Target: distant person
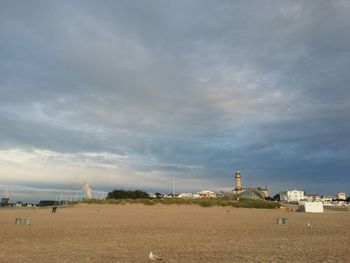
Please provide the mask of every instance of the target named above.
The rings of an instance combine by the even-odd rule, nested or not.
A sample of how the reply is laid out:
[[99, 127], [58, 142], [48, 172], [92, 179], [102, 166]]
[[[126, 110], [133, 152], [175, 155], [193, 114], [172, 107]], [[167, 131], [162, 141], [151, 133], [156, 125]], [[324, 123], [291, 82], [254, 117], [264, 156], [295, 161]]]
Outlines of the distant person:
[[57, 206], [53, 206], [52, 209], [52, 213], [56, 213], [57, 209]]

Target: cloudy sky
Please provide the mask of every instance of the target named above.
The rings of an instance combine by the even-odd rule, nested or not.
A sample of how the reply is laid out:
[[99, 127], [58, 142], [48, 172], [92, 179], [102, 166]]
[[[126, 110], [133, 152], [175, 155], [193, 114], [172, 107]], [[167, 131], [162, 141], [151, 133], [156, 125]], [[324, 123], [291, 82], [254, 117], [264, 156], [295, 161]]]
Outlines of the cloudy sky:
[[139, 1], [0, 1], [0, 192], [9, 184], [13, 199], [50, 199], [62, 191], [74, 192], [87, 182], [98, 193], [118, 188], [170, 192], [172, 178], [176, 177], [177, 191], [226, 190], [233, 188], [233, 173], [240, 168], [244, 186], [267, 185], [272, 195], [282, 190], [295, 188], [322, 194], [331, 194], [341, 191], [350, 192], [350, 33], [350, 1], [211, 1], [201, 0], [165, 1], [161, 0]]

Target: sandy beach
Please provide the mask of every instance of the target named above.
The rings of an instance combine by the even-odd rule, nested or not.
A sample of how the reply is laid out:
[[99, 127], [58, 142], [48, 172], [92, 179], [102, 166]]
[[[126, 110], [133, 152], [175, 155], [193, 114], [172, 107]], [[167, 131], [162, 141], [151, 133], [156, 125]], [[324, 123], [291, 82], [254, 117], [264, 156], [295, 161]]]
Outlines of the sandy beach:
[[[0, 209], [1, 246], [0, 255], [0, 262], [8, 263], [17, 262], [33, 262], [37, 263], [58, 262], [150, 262], [148, 255], [150, 251], [163, 257], [165, 262], [350, 262], [350, 212], [328, 212], [321, 214], [313, 214], [290, 212], [279, 209], [249, 209], [226, 207], [215, 207], [205, 208], [193, 205], [156, 205], [152, 206], [136, 205], [80, 205], [70, 208], [59, 208], [56, 214], [52, 214], [50, 209], [13, 209]], [[30, 225], [15, 225], [15, 217], [30, 217]], [[283, 225], [276, 224], [276, 217], [288, 217], [288, 224]]]

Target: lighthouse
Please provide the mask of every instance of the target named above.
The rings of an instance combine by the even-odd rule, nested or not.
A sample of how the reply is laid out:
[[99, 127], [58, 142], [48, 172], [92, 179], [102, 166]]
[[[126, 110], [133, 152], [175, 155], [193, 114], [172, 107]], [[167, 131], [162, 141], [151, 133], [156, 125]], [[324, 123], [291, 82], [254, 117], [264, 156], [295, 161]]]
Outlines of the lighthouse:
[[235, 191], [238, 192], [242, 191], [241, 181], [241, 177], [240, 172], [238, 169], [235, 174]]

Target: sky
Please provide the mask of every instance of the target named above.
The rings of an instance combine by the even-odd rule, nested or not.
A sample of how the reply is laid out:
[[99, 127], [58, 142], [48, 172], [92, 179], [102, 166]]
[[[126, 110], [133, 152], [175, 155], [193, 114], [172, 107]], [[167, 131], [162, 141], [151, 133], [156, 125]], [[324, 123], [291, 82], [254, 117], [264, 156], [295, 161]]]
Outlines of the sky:
[[272, 195], [284, 190], [296, 188], [310, 193], [333, 194], [341, 191], [350, 194], [350, 33], [350, 2], [345, 0], [323, 1], [235, 1], [189, 0], [167, 1], [160, 0], [140, 1], [78, 1], [0, 0], [0, 193], [9, 185], [11, 200], [37, 200], [53, 198], [63, 192], [72, 195], [88, 183], [96, 196], [115, 189], [140, 189], [150, 192], [170, 193], [176, 177], [176, 192], [207, 190], [219, 191], [233, 189], [233, 175], [238, 168], [241, 172], [243, 187], [268, 186]]

